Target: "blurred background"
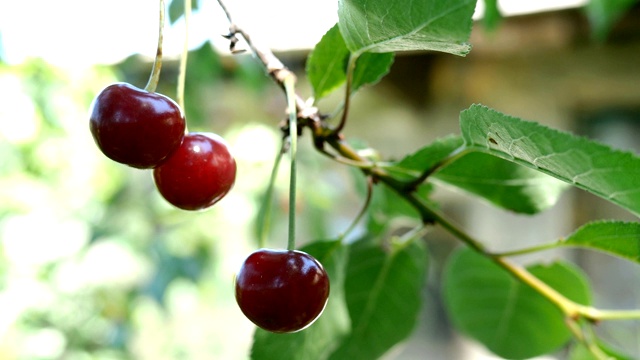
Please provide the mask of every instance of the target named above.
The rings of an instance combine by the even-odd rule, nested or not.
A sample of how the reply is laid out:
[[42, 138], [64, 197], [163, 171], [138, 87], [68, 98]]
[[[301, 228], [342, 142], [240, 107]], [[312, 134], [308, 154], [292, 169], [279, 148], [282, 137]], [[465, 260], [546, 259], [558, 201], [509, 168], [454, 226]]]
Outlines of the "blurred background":
[[[284, 118], [285, 98], [250, 54], [230, 56], [222, 36], [229, 28], [215, 1], [198, 1], [190, 26], [190, 53], [187, 71], [185, 110], [190, 130], [218, 132], [230, 143], [238, 164], [238, 179], [232, 192], [212, 209], [195, 213], [173, 209], [156, 192], [150, 172], [129, 168], [109, 160], [98, 151], [88, 130], [88, 112], [92, 99], [105, 85], [122, 80], [143, 88], [148, 78], [157, 40], [157, 1], [0, 1], [0, 359], [247, 359], [254, 326], [240, 313], [233, 298], [232, 281], [239, 264], [256, 246], [256, 218], [280, 141], [279, 124]], [[585, 12], [585, 2], [535, 2], [539, 8], [522, 8], [520, 1], [500, 1], [503, 18], [493, 30], [482, 19], [484, 2], [480, 2], [471, 41], [474, 50], [465, 58], [433, 53], [399, 54], [389, 74], [378, 86], [362, 89], [354, 98], [345, 135], [376, 149], [387, 159], [396, 159], [437, 138], [458, 132], [458, 114], [473, 103], [482, 103], [502, 112], [597, 139], [621, 149], [640, 152], [640, 8], [636, 5], [608, 20], [614, 23], [610, 31], [594, 35], [593, 11]], [[589, 220], [608, 218], [637, 221], [633, 216], [585, 192], [570, 189], [555, 207], [537, 216], [514, 215], [494, 208], [466, 194], [441, 187], [435, 194], [443, 210], [496, 251], [555, 241]], [[306, 97], [312, 93], [303, 76], [307, 52], [337, 20], [337, 2], [280, 0], [267, 2], [229, 1], [227, 6], [257, 42], [274, 49], [284, 62], [300, 75], [299, 92]], [[358, 189], [363, 179], [316, 153], [305, 136], [299, 152], [299, 243], [335, 237], [348, 227], [363, 201]], [[391, 359], [480, 359], [492, 358], [482, 348], [452, 332], [439, 300], [439, 274], [442, 259], [458, 243], [438, 230], [430, 234], [429, 244], [434, 259], [429, 283], [425, 285], [425, 308], [414, 336], [389, 354]], [[581, 265], [592, 281], [596, 307], [640, 309], [640, 269], [632, 264], [599, 253], [566, 250], [519, 258], [523, 263], [565, 257]], [[170, 18], [165, 29], [165, 59], [158, 91], [175, 99], [179, 55], [184, 39], [184, 26], [177, 1], [170, 2]], [[285, 159], [276, 185], [270, 247], [286, 247], [288, 173]], [[637, 321], [601, 325], [602, 337], [640, 357], [640, 328]], [[331, 97], [319, 105], [327, 112], [333, 109]], [[275, 11], [284, 5], [293, 13]]]

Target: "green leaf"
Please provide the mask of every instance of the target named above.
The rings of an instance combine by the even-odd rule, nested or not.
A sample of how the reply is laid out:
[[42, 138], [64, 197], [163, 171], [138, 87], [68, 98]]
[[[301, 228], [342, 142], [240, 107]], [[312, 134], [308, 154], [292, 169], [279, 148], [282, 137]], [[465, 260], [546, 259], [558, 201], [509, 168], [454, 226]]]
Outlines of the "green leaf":
[[[600, 360], [587, 349], [587, 347], [580, 343], [579, 343], [571, 349], [571, 351], [569, 354], [569, 360]], [[632, 358], [619, 352], [619, 351], [606, 344], [601, 341], [597, 341], [597, 345], [601, 351], [612, 359], [619, 360], [632, 360]]]
[[495, 205], [515, 212], [527, 214], [534, 214], [549, 208], [555, 204], [564, 190], [568, 188], [567, 184], [540, 172], [531, 169], [484, 153], [473, 152], [465, 155], [435, 174], [434, 178], [484, 198]]
[[609, 33], [612, 27], [638, 0], [590, 0], [586, 6], [586, 12], [592, 28], [592, 33], [595, 38], [600, 41], [604, 41]]
[[[467, 153], [439, 171], [433, 174], [433, 178], [479, 196], [483, 197], [495, 205], [520, 213], [531, 214], [544, 210], [555, 204], [560, 195], [568, 185], [542, 173], [496, 157], [481, 153]], [[458, 136], [449, 136], [435, 141], [389, 167], [388, 171], [400, 180], [409, 181], [416, 179], [424, 172], [429, 170], [448, 157], [458, 156], [462, 153], [455, 153], [463, 144], [463, 139]]]
[[[346, 81], [347, 66], [351, 53], [347, 47], [336, 23], [322, 38], [309, 55], [306, 66], [307, 75], [314, 91], [314, 97], [318, 100], [332, 92]], [[365, 53], [357, 58], [352, 81], [352, 92], [364, 85], [376, 83], [387, 74], [394, 59], [394, 53], [375, 54], [371, 53]]]
[[339, 0], [339, 26], [348, 49], [357, 54], [365, 52], [390, 52], [414, 50], [434, 50], [459, 55], [466, 55], [470, 50], [470, 46], [467, 42], [471, 31], [473, 14], [476, 0], [451, 0], [447, 1], [433, 0], [414, 1], [392, 0]]
[[344, 281], [348, 256], [348, 248], [342, 245], [340, 241], [318, 241], [305, 246], [301, 250], [310, 254], [322, 263], [330, 278], [330, 295], [327, 305], [322, 314], [311, 326], [299, 332], [286, 334], [275, 334], [257, 328], [254, 337], [254, 341], [251, 351], [251, 358], [269, 360], [325, 359], [338, 345], [340, 340], [346, 335], [350, 328], [349, 317], [344, 296]]
[[[566, 343], [571, 337], [571, 332], [565, 325], [564, 316], [557, 307], [528, 286], [518, 281], [503, 269], [489, 259], [466, 248], [453, 254], [445, 268], [444, 279], [444, 293], [446, 309], [456, 328], [485, 345], [489, 350], [502, 357], [510, 359], [524, 359], [552, 352]], [[557, 262], [550, 265], [539, 265], [527, 268], [531, 273], [570, 299], [582, 304], [590, 304], [590, 290], [584, 276], [577, 268], [567, 263]]]
[[640, 157], [633, 153], [616, 150], [598, 142], [546, 127], [540, 124], [505, 115], [481, 105], [474, 105], [461, 113], [460, 124], [463, 137], [467, 146], [529, 167], [557, 178], [601, 197], [630, 211], [636, 215], [640, 215]]
[[321, 39], [309, 55], [306, 65], [306, 70], [308, 78], [314, 90], [314, 96], [317, 100], [325, 96], [345, 82], [346, 78], [346, 69], [348, 60], [350, 53], [345, 44], [337, 25], [331, 28]]
[[352, 80], [352, 92], [354, 92], [365, 85], [372, 85], [376, 83], [389, 72], [395, 58], [395, 54], [390, 52], [386, 53], [372, 53], [368, 52], [362, 54], [357, 58]]
[[[381, 185], [374, 186], [371, 202], [368, 209], [368, 217], [367, 230], [374, 234], [380, 234], [385, 231], [388, 230], [393, 220], [398, 220], [399, 218], [410, 219], [415, 219], [417, 225], [420, 220], [420, 214], [410, 203], [387, 186]], [[434, 188], [429, 184], [425, 184], [418, 188], [418, 195], [427, 201], [428, 195]]]
[[409, 155], [406, 156], [401, 160], [393, 164], [388, 170], [397, 178], [404, 181], [409, 181], [417, 179], [422, 173], [432, 168], [449, 156], [463, 145], [463, 139], [459, 136], [452, 135], [447, 137], [441, 138], [434, 141], [430, 144]]
[[560, 241], [559, 245], [570, 246], [584, 247], [602, 251], [639, 263], [640, 263], [640, 223], [633, 222], [611, 221], [599, 221], [587, 224], [581, 227], [563, 241]]
[[345, 285], [347, 303], [352, 324], [352, 331], [330, 358], [335, 360], [350, 359], [378, 359], [392, 347], [410, 335], [417, 321], [422, 302], [421, 292], [426, 279], [427, 265], [427, 257], [426, 250], [422, 243], [414, 241], [392, 244], [391, 249], [386, 251], [378, 244], [374, 244], [370, 241], [362, 240], [351, 245]]

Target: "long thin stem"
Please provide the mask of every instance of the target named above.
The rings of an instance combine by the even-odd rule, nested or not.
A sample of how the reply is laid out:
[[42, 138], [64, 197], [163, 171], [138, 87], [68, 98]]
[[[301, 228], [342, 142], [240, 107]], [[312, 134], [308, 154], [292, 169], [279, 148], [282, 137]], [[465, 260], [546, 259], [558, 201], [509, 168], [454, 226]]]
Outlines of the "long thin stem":
[[598, 320], [621, 320], [640, 319], [640, 310], [604, 310], [598, 309], [591, 307], [584, 307], [581, 312], [589, 319]]
[[286, 93], [288, 107], [289, 123], [290, 155], [290, 180], [289, 203], [289, 220], [288, 243], [287, 247], [290, 251], [295, 249], [296, 223], [296, 203], [297, 181], [297, 162], [296, 158], [298, 130], [297, 127], [297, 112], [295, 90], [295, 78], [293, 75], [284, 79], [284, 86]]
[[318, 151], [323, 154], [335, 161], [346, 165], [362, 169], [371, 169], [375, 166], [373, 163], [353, 160], [339, 155], [333, 154], [329, 152], [325, 149], [320, 148]]
[[226, 7], [222, 0], [218, 0], [218, 3], [227, 18], [227, 19], [230, 24], [233, 24], [232, 17], [231, 19], [230, 13]]
[[357, 59], [357, 56], [350, 55], [348, 62], [346, 75], [345, 98], [344, 105], [342, 114], [341, 119], [338, 125], [334, 130], [334, 133], [337, 134], [341, 132], [346, 124], [349, 112], [353, 78], [353, 73]]
[[421, 184], [430, 176], [434, 173], [447, 166], [459, 159], [463, 156], [469, 153], [470, 151], [467, 147], [461, 146], [450, 154], [445, 158], [433, 166], [426, 170], [421, 174], [416, 179], [411, 181], [407, 186], [407, 189], [415, 189]]
[[371, 177], [367, 177], [367, 191], [365, 196], [365, 200], [362, 206], [356, 216], [351, 223], [347, 228], [339, 237], [342, 241], [354, 230], [357, 225], [362, 219], [366, 213], [370, 205], [373, 193], [373, 181]]
[[523, 255], [539, 252], [545, 250], [553, 249], [558, 247], [558, 243], [547, 243], [539, 245], [525, 248], [497, 253], [492, 253], [492, 256], [497, 257], [507, 257]]
[[159, 4], [160, 8], [159, 13], [159, 27], [157, 48], [155, 57], [149, 80], [146, 86], [145, 85], [145, 90], [149, 92], [155, 92], [157, 85], [159, 81], [160, 73], [162, 65], [163, 41], [163, 31], [165, 19], [165, 4], [164, 0], [159, 0]]
[[184, 0], [184, 21], [185, 31], [184, 42], [180, 62], [180, 66], [178, 79], [177, 92], [177, 102], [180, 107], [184, 110], [184, 97], [186, 77], [187, 62], [189, 46], [189, 29], [191, 10], [191, 0]]
[[267, 243], [267, 238], [269, 233], [271, 217], [271, 205], [275, 183], [283, 154], [285, 146], [283, 141], [281, 148], [276, 156], [269, 180], [267, 189], [263, 198], [263, 199], [259, 213], [263, 215], [258, 224], [258, 244], [260, 248], [265, 248]]

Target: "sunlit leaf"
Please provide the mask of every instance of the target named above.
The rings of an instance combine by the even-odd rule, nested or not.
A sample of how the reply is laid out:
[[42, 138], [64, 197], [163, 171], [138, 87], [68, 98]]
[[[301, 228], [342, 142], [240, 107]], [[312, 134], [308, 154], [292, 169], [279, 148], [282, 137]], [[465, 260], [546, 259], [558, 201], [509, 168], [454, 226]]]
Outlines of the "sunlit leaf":
[[[347, 66], [351, 52], [347, 48], [337, 25], [334, 25], [322, 38], [310, 54], [306, 65], [306, 69], [308, 77], [314, 90], [314, 96], [317, 100], [327, 95], [346, 81]], [[373, 84], [379, 81], [381, 77], [388, 73], [394, 58], [394, 53], [365, 53], [357, 58], [352, 81], [352, 91], [356, 91], [360, 87], [367, 84]]]
[[389, 72], [395, 57], [394, 53], [390, 52], [386, 53], [372, 53], [368, 52], [362, 54], [357, 58], [352, 81], [352, 93], [365, 85], [371, 85], [375, 84], [384, 76]]
[[463, 145], [464, 141], [461, 137], [452, 135], [447, 137], [441, 138], [436, 140], [413, 153], [406, 156], [398, 162], [394, 163], [390, 171], [397, 177], [407, 181], [414, 180], [420, 176], [423, 172], [430, 169], [446, 158]]
[[471, 31], [472, 17], [476, 5], [476, 0], [454, 0], [446, 1], [432, 0], [416, 1], [388, 0], [339, 0], [339, 25], [348, 49], [357, 54], [365, 52], [386, 52], [416, 50], [432, 50], [461, 55], [467, 54], [470, 50], [470, 46], [467, 42]]
[[306, 65], [306, 72], [314, 91], [314, 95], [316, 99], [320, 99], [342, 84], [346, 78], [346, 69], [347, 63], [350, 53], [345, 44], [338, 27], [334, 26], [324, 35], [309, 55]]
[[567, 184], [545, 174], [500, 158], [483, 153], [469, 153], [434, 175], [436, 179], [484, 198], [495, 205], [518, 213], [533, 214], [549, 208], [555, 204], [564, 190], [568, 188]]
[[474, 105], [461, 113], [460, 124], [466, 146], [521, 164], [552, 176], [599, 196], [628, 210], [636, 215], [640, 215], [640, 157], [633, 153], [616, 150], [598, 142], [553, 129], [540, 124], [505, 115], [481, 105]]
[[[571, 333], [565, 324], [564, 314], [552, 303], [528, 286], [517, 280], [491, 260], [465, 248], [455, 253], [448, 262], [444, 276], [444, 294], [447, 311], [457, 329], [480, 342], [497, 355], [510, 359], [523, 359], [545, 354], [558, 349], [571, 338]], [[549, 265], [540, 265], [527, 268], [531, 273], [570, 299], [582, 304], [590, 304], [590, 290], [584, 275], [576, 268], [568, 263], [557, 262]]]
[[[547, 175], [514, 163], [489, 155], [481, 153], [467, 153], [433, 174], [433, 178], [486, 199], [495, 205], [516, 212], [528, 214], [537, 213], [554, 205], [568, 185]], [[463, 139], [458, 136], [449, 136], [435, 141], [430, 144], [407, 156], [388, 169], [396, 178], [406, 181], [410, 181], [417, 178], [424, 172], [430, 170], [449, 157], [455, 157], [463, 144]]]
[[635, 262], [640, 263], [640, 223], [632, 222], [610, 221], [599, 221], [584, 225], [564, 240], [559, 243], [559, 245], [591, 248], [612, 254]]

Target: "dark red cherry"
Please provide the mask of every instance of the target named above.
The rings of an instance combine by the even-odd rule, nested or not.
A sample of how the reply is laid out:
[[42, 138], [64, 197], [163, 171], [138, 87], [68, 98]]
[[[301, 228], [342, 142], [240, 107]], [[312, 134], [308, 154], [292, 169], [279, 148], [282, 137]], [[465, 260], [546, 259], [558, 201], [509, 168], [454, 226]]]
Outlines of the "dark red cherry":
[[168, 157], [180, 144], [184, 135], [186, 124], [184, 116], [179, 106], [171, 99], [161, 94], [148, 92], [126, 83], [115, 83], [102, 90], [92, 102], [90, 116], [90, 130], [97, 145], [107, 157], [117, 162], [141, 169], [154, 168]]
[[235, 287], [237, 303], [246, 317], [259, 327], [272, 332], [281, 333], [296, 332], [309, 326], [320, 316], [327, 302], [330, 288], [328, 275], [321, 264], [314, 258], [306, 253], [299, 251], [260, 249], [249, 255], [242, 265], [236, 279]]
[[219, 201], [228, 193], [235, 183], [236, 171], [236, 163], [225, 141], [218, 135], [211, 133], [190, 133], [185, 135], [181, 144], [175, 152], [162, 164], [154, 169], [153, 174], [156, 186], [163, 197], [170, 203], [179, 208], [186, 210], [199, 210], [207, 208]]

